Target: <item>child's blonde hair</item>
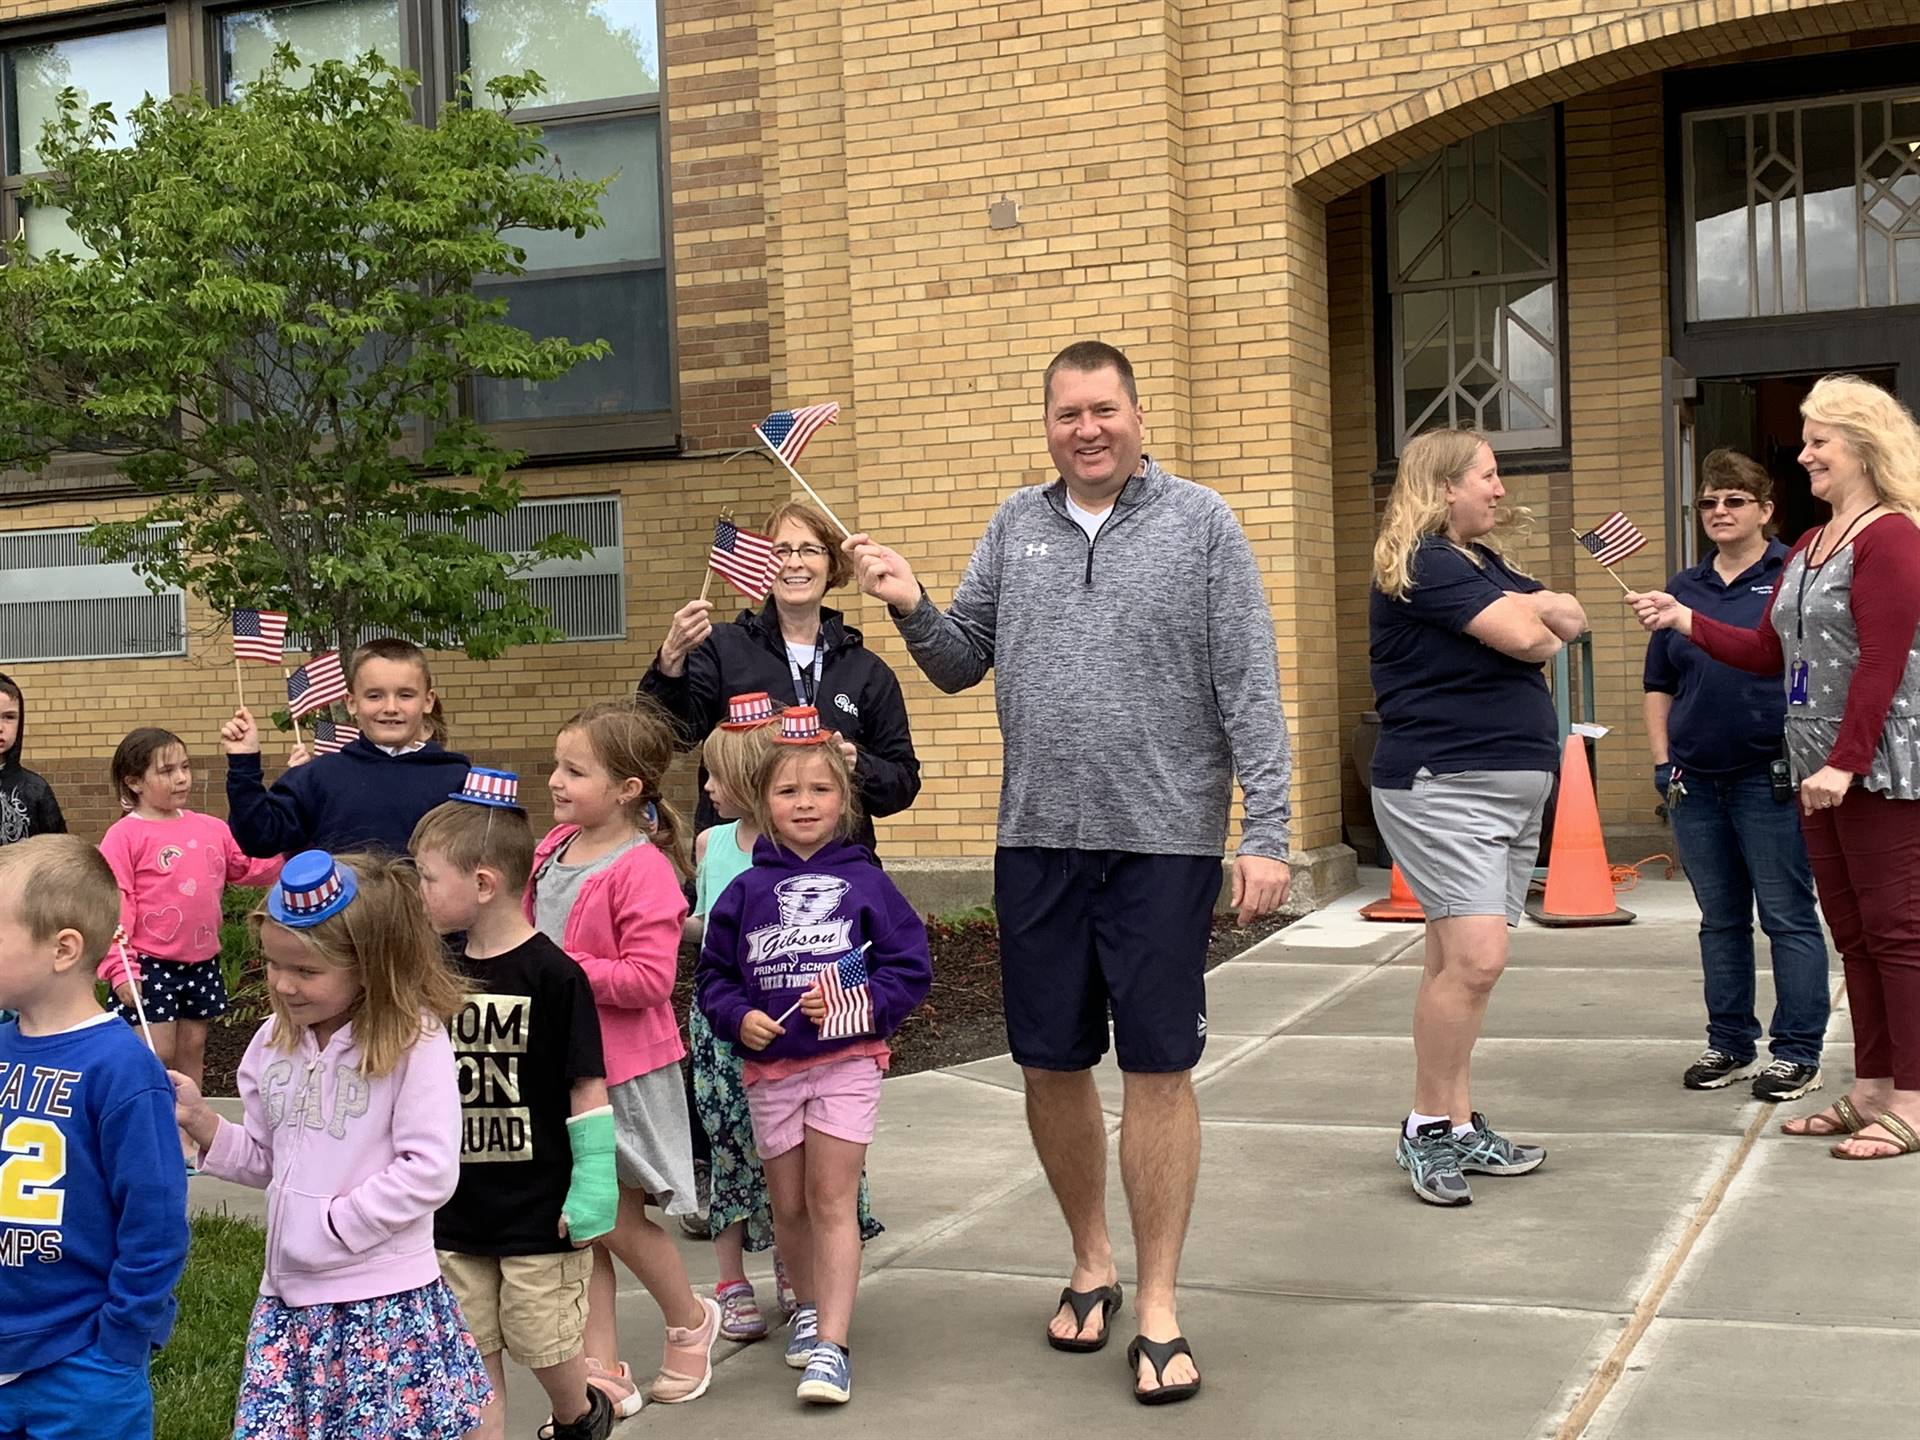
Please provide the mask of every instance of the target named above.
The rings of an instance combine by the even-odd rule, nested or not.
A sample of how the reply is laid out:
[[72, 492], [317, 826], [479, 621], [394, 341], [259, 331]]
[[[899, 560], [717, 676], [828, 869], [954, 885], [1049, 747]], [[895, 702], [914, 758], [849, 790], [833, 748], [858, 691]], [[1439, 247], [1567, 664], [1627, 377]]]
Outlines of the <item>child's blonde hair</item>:
[[856, 831], [860, 815], [859, 801], [851, 767], [837, 741], [830, 738], [822, 743], [804, 746], [783, 744], [771, 740], [755, 777], [751, 815], [756, 827], [777, 845], [782, 842], [772, 823], [770, 793], [785, 768], [816, 754], [823, 759], [840, 792], [842, 808], [833, 838], [846, 840]]
[[527, 815], [520, 808], [485, 805], [450, 799], [426, 813], [417, 824], [409, 840], [409, 853], [417, 857], [430, 850], [444, 858], [455, 870], [469, 876], [484, 866], [497, 874], [504, 889], [518, 896], [525, 888], [531, 874], [535, 844]]
[[399, 637], [379, 637], [361, 644], [352, 653], [345, 671], [349, 692], [357, 692], [358, 671], [371, 659], [415, 666], [421, 673], [423, 689], [435, 691], [434, 699], [425, 716], [428, 737], [444, 744], [449, 738], [450, 728], [447, 712], [435, 687], [427, 654], [419, 645]]
[[[335, 863], [355, 877], [358, 893], [343, 909], [308, 929], [278, 926], [262, 905], [247, 917], [257, 945], [263, 929], [272, 924], [298, 939], [323, 965], [358, 971], [362, 992], [347, 1012], [367, 1077], [388, 1075], [421, 1035], [423, 1011], [446, 1023], [465, 996], [449, 967], [442, 941], [429, 922], [420, 894], [417, 874], [409, 861], [365, 851], [334, 856]], [[297, 1030], [274, 987], [267, 988], [275, 1019], [270, 1043], [287, 1051], [297, 1047]]]
[[121, 894], [112, 871], [98, 849], [76, 835], [42, 834], [0, 848], [0, 903], [10, 900], [14, 916], [37, 944], [51, 941], [62, 929], [74, 929], [83, 938], [85, 971], [90, 977], [110, 946], [119, 923]]
[[641, 792], [624, 806], [631, 824], [666, 854], [683, 881], [693, 874], [689, 856], [689, 827], [676, 808], [666, 800], [661, 788], [676, 751], [674, 728], [664, 712], [650, 700], [597, 703], [576, 713], [563, 725], [561, 733], [581, 731], [597, 759], [616, 785], [633, 778], [641, 782]]
[[741, 813], [751, 820], [755, 791], [761, 768], [774, 745], [773, 740], [780, 727], [776, 718], [766, 723], [742, 730], [728, 730], [715, 727], [702, 746], [702, 761], [707, 771], [727, 793]]

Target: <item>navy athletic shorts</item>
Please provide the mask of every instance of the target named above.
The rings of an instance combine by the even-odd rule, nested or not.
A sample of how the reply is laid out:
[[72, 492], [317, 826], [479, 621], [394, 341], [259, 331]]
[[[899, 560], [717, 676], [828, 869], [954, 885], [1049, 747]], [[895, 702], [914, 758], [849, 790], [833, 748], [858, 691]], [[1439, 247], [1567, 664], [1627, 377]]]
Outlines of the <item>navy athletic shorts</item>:
[[1172, 1073], [1194, 1068], [1204, 1048], [1206, 1033], [1205, 964], [1213, 912], [1223, 879], [1219, 857], [1035, 848], [999, 848], [995, 858], [995, 886], [1007, 1031], [1015, 1063], [1037, 1069], [1072, 1071], [1092, 1068], [1108, 1048], [1109, 1015], [1119, 1067], [1130, 1073]]

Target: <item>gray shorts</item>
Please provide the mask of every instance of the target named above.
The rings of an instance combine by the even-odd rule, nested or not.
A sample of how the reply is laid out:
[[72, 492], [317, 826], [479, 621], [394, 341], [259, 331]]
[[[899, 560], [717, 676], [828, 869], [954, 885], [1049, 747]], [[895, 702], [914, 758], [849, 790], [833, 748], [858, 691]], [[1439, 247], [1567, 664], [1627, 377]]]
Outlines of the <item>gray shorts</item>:
[[614, 1113], [616, 1177], [620, 1187], [644, 1192], [665, 1214], [673, 1216], [698, 1212], [686, 1091], [677, 1062], [608, 1087], [609, 1102]]
[[1372, 788], [1373, 812], [1382, 837], [1428, 919], [1505, 914], [1510, 926], [1519, 924], [1539, 847], [1544, 809], [1552, 787], [1553, 775], [1537, 771], [1474, 771], [1435, 776], [1423, 766], [1408, 790]]

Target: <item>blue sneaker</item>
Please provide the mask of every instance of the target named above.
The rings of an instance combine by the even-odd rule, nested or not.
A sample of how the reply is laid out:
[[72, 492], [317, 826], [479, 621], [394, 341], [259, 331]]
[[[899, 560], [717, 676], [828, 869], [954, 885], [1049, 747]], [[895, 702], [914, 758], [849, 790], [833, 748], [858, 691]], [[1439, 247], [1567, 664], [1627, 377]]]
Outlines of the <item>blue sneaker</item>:
[[784, 1353], [785, 1365], [795, 1369], [808, 1369], [818, 1341], [817, 1307], [810, 1304], [797, 1305], [788, 1326], [790, 1334]]
[[1454, 1137], [1460, 1171], [1499, 1176], [1512, 1176], [1528, 1173], [1544, 1162], [1546, 1151], [1544, 1147], [1517, 1144], [1491, 1130], [1480, 1112], [1475, 1111], [1471, 1117], [1474, 1129], [1470, 1135]]
[[811, 1404], [844, 1404], [851, 1398], [850, 1353], [832, 1342], [823, 1340], [818, 1342], [796, 1391], [797, 1398]]
[[1460, 1206], [1472, 1203], [1471, 1191], [1462, 1173], [1458, 1152], [1450, 1123], [1444, 1119], [1419, 1126], [1415, 1138], [1406, 1137], [1404, 1123], [1399, 1127], [1396, 1159], [1400, 1168], [1409, 1173], [1415, 1195], [1427, 1203], [1443, 1206]]

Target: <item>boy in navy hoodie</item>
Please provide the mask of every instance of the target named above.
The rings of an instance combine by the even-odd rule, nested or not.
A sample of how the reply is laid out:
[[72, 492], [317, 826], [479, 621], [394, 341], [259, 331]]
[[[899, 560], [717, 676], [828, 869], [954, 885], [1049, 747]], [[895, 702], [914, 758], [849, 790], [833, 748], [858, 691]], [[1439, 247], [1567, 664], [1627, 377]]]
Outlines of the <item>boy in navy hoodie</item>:
[[778, 1240], [798, 1301], [786, 1350], [787, 1365], [806, 1369], [796, 1395], [808, 1403], [839, 1404], [850, 1399], [850, 1324], [861, 1262], [857, 1195], [867, 1147], [874, 1135], [881, 1077], [891, 1056], [885, 1041], [927, 995], [932, 975], [925, 924], [864, 847], [847, 840], [858, 820], [851, 768], [812, 706], [785, 710], [774, 756], [762, 766], [753, 807], [759, 839], [751, 868], [730, 885], [710, 910], [697, 977], [698, 1002], [716, 1034], [739, 1045], [751, 1118], [771, 1197]]
[[22, 767], [20, 757], [24, 736], [24, 701], [21, 690], [10, 677], [0, 673], [0, 845], [9, 845], [37, 834], [65, 834], [67, 827], [51, 786], [42, 775]]
[[295, 752], [289, 769], [268, 789], [263, 781], [259, 734], [253, 715], [242, 706], [219, 732], [228, 758], [228, 824], [245, 853], [261, 858], [313, 849], [339, 852], [370, 847], [405, 856], [415, 824], [429, 811], [461, 791], [470, 765], [466, 756], [442, 748], [444, 722], [425, 653], [409, 641], [390, 637], [372, 640], [356, 649], [347, 667], [348, 708], [361, 734], [337, 753], [308, 761], [303, 747]]
[[0, 1126], [9, 1154], [5, 1187], [0, 1187], [0, 1268], [6, 1300], [0, 1307], [0, 1435], [31, 1440], [73, 1440], [101, 1435], [150, 1436], [153, 1422], [148, 1367], [151, 1350], [166, 1341], [175, 1320], [173, 1289], [186, 1262], [188, 1228], [172, 1087], [163, 1068], [134, 1031], [94, 999], [94, 974], [119, 922], [119, 889], [100, 852], [76, 836], [39, 836], [0, 850], [0, 1002], [18, 1011], [17, 1019], [0, 1025]]

